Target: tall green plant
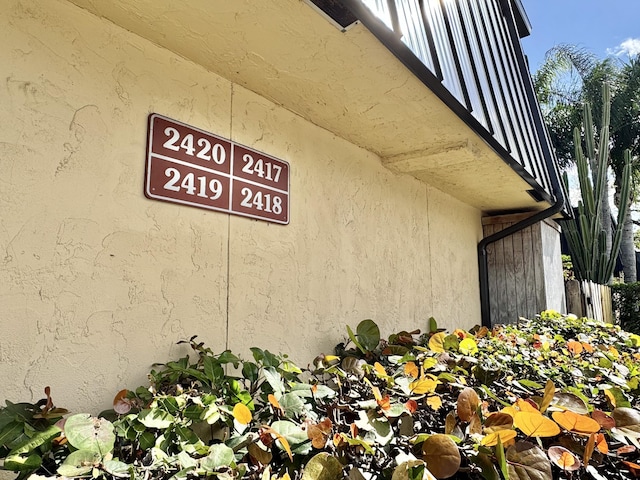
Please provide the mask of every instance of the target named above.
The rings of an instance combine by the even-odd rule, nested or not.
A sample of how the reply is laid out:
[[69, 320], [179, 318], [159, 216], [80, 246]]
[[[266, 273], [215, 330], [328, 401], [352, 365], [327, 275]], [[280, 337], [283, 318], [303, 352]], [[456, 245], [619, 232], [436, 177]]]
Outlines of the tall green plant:
[[[578, 202], [578, 216], [563, 223], [574, 266], [575, 276], [581, 280], [590, 280], [596, 283], [605, 284], [611, 280], [619, 251], [624, 221], [628, 206], [627, 202], [621, 202], [610, 249], [606, 240], [607, 236], [602, 224], [602, 201], [609, 201], [602, 194], [607, 178], [607, 171], [610, 148], [609, 136], [611, 98], [609, 85], [605, 83], [603, 87], [603, 96], [601, 128], [597, 146], [594, 136], [594, 125], [589, 103], [585, 103], [583, 113], [584, 150], [582, 146], [581, 133], [578, 129], [574, 129], [575, 160], [577, 166], [582, 200]], [[621, 198], [628, 198], [631, 178], [630, 151], [624, 153], [624, 164], [621, 191]], [[568, 190], [568, 180], [566, 172], [563, 178]]]

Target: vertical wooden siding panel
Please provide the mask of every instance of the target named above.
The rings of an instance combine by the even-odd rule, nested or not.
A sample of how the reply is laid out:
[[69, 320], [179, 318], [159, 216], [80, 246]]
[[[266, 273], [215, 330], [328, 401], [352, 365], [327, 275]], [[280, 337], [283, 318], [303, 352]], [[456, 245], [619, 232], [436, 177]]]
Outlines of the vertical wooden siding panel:
[[515, 301], [517, 313], [518, 316], [530, 316], [526, 300], [527, 282], [527, 277], [524, 263], [523, 240], [522, 232], [517, 232], [512, 236], [513, 244], [514, 265], [516, 294], [515, 295]]
[[[505, 272], [505, 293], [506, 297], [505, 302], [505, 307], [506, 323], [514, 323], [518, 320], [517, 312], [516, 283], [514, 249], [514, 239], [512, 235], [505, 238], [503, 246], [504, 250]], [[514, 224], [512, 223], [504, 226], [505, 228]]]
[[522, 233], [523, 251], [523, 259], [524, 267], [527, 273], [527, 285], [525, 299], [527, 311], [532, 312], [536, 312], [537, 302], [536, 290], [535, 271], [535, 264], [534, 251], [532, 243], [532, 237], [531, 226], [520, 233]]
[[532, 230], [533, 252], [535, 260], [535, 282], [536, 302], [535, 311], [537, 313], [546, 308], [546, 290], [544, 278], [544, 256], [542, 250], [542, 241], [541, 222], [530, 227]]

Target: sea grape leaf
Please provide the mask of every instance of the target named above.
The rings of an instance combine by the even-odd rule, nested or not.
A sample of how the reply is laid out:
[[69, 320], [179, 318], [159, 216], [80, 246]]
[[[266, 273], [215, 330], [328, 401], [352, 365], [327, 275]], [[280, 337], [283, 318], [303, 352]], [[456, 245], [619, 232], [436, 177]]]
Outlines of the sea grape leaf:
[[550, 461], [544, 451], [530, 442], [520, 441], [508, 448], [506, 452], [506, 459], [508, 464], [509, 480], [552, 480], [552, 473]]
[[587, 406], [583, 400], [576, 395], [570, 393], [560, 392], [556, 393], [551, 403], [555, 407], [564, 410], [570, 410], [576, 413], [581, 414], [587, 414], [589, 411]]
[[113, 408], [115, 412], [121, 415], [126, 415], [131, 409], [131, 401], [127, 398], [128, 390], [124, 389], [119, 391], [114, 398], [113, 403]]
[[587, 416], [577, 414], [569, 410], [561, 412], [552, 412], [552, 419], [567, 431], [585, 434], [597, 433], [601, 428], [598, 422]]
[[516, 430], [510, 429], [501, 429], [487, 435], [482, 439], [480, 444], [484, 446], [496, 446], [499, 439], [502, 444], [506, 444], [515, 438], [517, 434]]
[[[284, 420], [280, 420], [272, 423], [271, 426], [272, 430], [283, 437], [288, 443], [293, 453], [302, 454], [307, 454], [311, 449], [311, 445], [308, 441], [307, 432], [292, 422]], [[282, 441], [282, 448], [286, 450], [286, 449]]]
[[368, 351], [372, 351], [376, 349], [380, 341], [380, 331], [378, 326], [373, 320], [367, 319], [359, 323], [356, 330], [359, 342], [361, 343], [362, 347]]
[[65, 435], [72, 446], [79, 450], [85, 450], [97, 453], [102, 456], [113, 450], [115, 440], [115, 436], [113, 424], [107, 420], [102, 418], [93, 417], [88, 414], [77, 414], [68, 418], [65, 423], [64, 429]]
[[440, 434], [434, 434], [425, 440], [422, 446], [423, 458], [426, 461], [428, 470], [437, 478], [440, 479], [451, 477], [457, 472], [461, 464], [461, 457], [458, 448], [454, 442], [448, 435]]
[[237, 403], [233, 409], [233, 418], [237, 421], [242, 425], [247, 425], [251, 422], [252, 418], [251, 412], [247, 406], [241, 403]]
[[428, 343], [430, 350], [441, 353], [445, 351], [444, 344], [444, 340], [447, 335], [443, 332], [438, 332], [431, 336]]
[[120, 461], [116, 460], [109, 460], [104, 462], [103, 467], [107, 473], [113, 476], [118, 477], [129, 477], [130, 465]]
[[616, 423], [615, 431], [616, 430], [628, 437], [636, 438], [640, 438], [640, 411], [627, 407], [618, 407], [613, 410], [612, 416]]
[[474, 355], [478, 352], [478, 348], [477, 344], [473, 338], [467, 337], [460, 341], [458, 348], [460, 353], [467, 355]]
[[342, 476], [343, 465], [336, 458], [326, 452], [322, 452], [314, 456], [307, 464], [304, 468], [301, 480], [339, 480]]
[[435, 480], [435, 477], [428, 470], [424, 461], [420, 460], [408, 460], [397, 465], [393, 473], [391, 480]]
[[579, 469], [581, 465], [581, 463], [577, 456], [567, 449], [561, 446], [552, 446], [548, 448], [547, 454], [550, 460], [561, 469], [565, 471], [575, 471]]
[[214, 444], [209, 449], [209, 453], [201, 462], [201, 467], [208, 471], [214, 471], [220, 468], [231, 466], [235, 461], [234, 451], [229, 447], [223, 444]]
[[506, 413], [500, 412], [496, 412], [489, 415], [486, 419], [484, 424], [484, 428], [486, 433], [492, 433], [500, 430], [507, 429], [511, 429], [513, 426], [513, 417]]
[[551, 437], [560, 434], [560, 428], [555, 422], [539, 413], [519, 411], [514, 414], [514, 426], [522, 431], [525, 435], [533, 437]]
[[554, 384], [551, 380], [547, 380], [545, 387], [544, 392], [539, 408], [541, 413], [545, 412], [553, 400], [555, 396], [556, 388]]
[[88, 475], [96, 465], [98, 465], [101, 459], [100, 453], [98, 452], [80, 449], [69, 454], [63, 463], [57, 470], [57, 473], [65, 477], [78, 477]]
[[475, 390], [469, 387], [465, 387], [460, 393], [457, 400], [457, 414], [460, 419], [465, 422], [469, 422], [476, 411], [480, 403], [480, 399]]
[[[163, 410], [156, 408], [145, 409], [140, 412], [137, 419], [147, 428], [165, 429], [171, 426], [175, 422], [175, 418], [169, 413]], [[66, 424], [65, 426], [65, 434], [66, 432]]]

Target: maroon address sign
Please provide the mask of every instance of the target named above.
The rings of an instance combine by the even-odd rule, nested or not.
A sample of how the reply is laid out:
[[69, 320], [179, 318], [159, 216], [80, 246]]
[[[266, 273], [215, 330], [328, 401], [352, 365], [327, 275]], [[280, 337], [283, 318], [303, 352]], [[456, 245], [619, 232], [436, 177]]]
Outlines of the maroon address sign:
[[149, 116], [145, 185], [145, 194], [148, 198], [187, 205], [283, 224], [289, 224], [289, 164], [258, 151], [196, 128], [154, 113]]

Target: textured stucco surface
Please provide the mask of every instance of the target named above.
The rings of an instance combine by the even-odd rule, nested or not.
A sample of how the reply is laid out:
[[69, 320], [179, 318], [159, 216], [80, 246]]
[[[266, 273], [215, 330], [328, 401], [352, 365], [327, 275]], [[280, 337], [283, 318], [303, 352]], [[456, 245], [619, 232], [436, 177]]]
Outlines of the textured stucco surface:
[[[345, 338], [345, 322], [354, 325], [365, 317], [376, 320], [384, 331], [419, 326], [433, 314], [441, 325], [470, 327], [480, 321], [475, 246], [481, 235], [480, 211], [450, 197], [433, 186], [384, 168], [379, 157], [230, 81], [64, 1], [0, 0], [0, 54], [3, 80], [0, 86], [0, 313], [0, 376], [3, 397], [14, 401], [40, 398], [43, 388], [50, 384], [56, 403], [76, 411], [105, 409], [118, 389], [144, 384], [151, 364], [182, 356], [187, 351], [174, 343], [197, 333], [211, 348], [247, 352], [252, 345], [288, 353], [302, 365]], [[157, 112], [285, 159], [291, 164], [291, 223], [284, 226], [149, 200], [142, 196], [147, 115]]]

